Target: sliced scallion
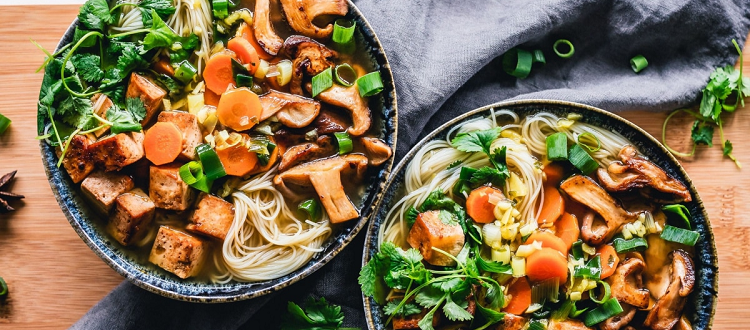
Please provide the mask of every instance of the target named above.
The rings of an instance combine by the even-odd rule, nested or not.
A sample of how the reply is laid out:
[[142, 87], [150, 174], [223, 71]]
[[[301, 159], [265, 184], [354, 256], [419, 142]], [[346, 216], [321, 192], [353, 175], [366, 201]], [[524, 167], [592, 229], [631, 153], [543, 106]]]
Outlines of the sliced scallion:
[[607, 301], [611, 298], [611, 289], [610, 285], [606, 282], [602, 281], [597, 281], [598, 285], [601, 285], [604, 291], [603, 292], [603, 297], [600, 299], [596, 299], [597, 295], [595, 294], [594, 289], [589, 290], [589, 298], [594, 302], [598, 304], [602, 304]]
[[582, 259], [583, 257], [583, 253], [582, 246], [583, 242], [582, 240], [578, 240], [572, 244], [571, 249], [571, 255], [576, 259]]
[[564, 301], [562, 305], [556, 310], [552, 313], [551, 318], [558, 320], [563, 320], [567, 319], [572, 311], [575, 310], [575, 301], [569, 299]]
[[644, 69], [648, 66], [648, 62], [646, 58], [645, 57], [641, 55], [637, 55], [630, 60], [630, 65], [634, 72], [638, 73]]
[[186, 84], [192, 80], [196, 76], [197, 72], [196, 68], [188, 61], [182, 61], [179, 66], [175, 71], [175, 78], [176, 78]]
[[684, 223], [684, 227], [691, 231], [692, 228], [690, 222], [691, 215], [689, 211], [685, 205], [679, 204], [669, 204], [671, 205], [666, 205], [662, 207], [662, 211], [671, 214], [677, 215]]
[[533, 285], [531, 289], [531, 305], [536, 305], [534, 304], [542, 305], [546, 302], [557, 302], [559, 293], [559, 278], [554, 278], [552, 279], [546, 280]]
[[678, 243], [683, 244], [689, 246], [694, 246], [697, 242], [700, 237], [699, 233], [695, 231], [680, 228], [669, 225], [666, 225], [660, 236], [664, 240]]
[[597, 280], [601, 279], [601, 274], [602, 270], [600, 256], [598, 255], [588, 261], [584, 266], [575, 266], [574, 271], [573, 277], [578, 278], [583, 278]]
[[236, 84], [237, 82], [237, 87], [252, 87], [253, 85], [253, 77], [248, 75], [241, 74], [237, 74], [235, 78]]
[[339, 44], [346, 44], [352, 41], [356, 26], [356, 21], [349, 19], [337, 19], [334, 24], [334, 27], [332, 37], [332, 42]]
[[532, 62], [535, 63], [539, 63], [546, 64], [546, 59], [542, 50], [536, 49], [538, 50], [534, 50], [532, 54], [533, 56]]
[[302, 202], [298, 205], [298, 210], [305, 212], [312, 221], [317, 221], [321, 218], [322, 214], [320, 205], [318, 201], [314, 199], [310, 199]]
[[568, 159], [568, 154], [567, 137], [565, 133], [559, 132], [547, 136], [546, 140], [547, 154], [547, 158], [552, 161], [560, 161]]
[[529, 51], [517, 48], [514, 48], [504, 53], [502, 61], [503, 70], [510, 75], [522, 79], [526, 78], [530, 73], [533, 62], [533, 55]]
[[338, 143], [339, 149], [339, 154], [342, 155], [351, 152], [353, 149], [353, 143], [351, 138], [349, 134], [345, 132], [335, 132], [334, 135]]
[[227, 175], [225, 169], [218, 156], [215, 150], [208, 144], [202, 144], [196, 147], [196, 153], [198, 154], [204, 174], [206, 175], [207, 179], [212, 181]]
[[359, 92], [362, 97], [369, 97], [377, 94], [381, 92], [384, 88], [379, 71], [375, 71], [364, 75], [356, 80]]
[[[575, 49], [573, 45], [569, 40], [563, 39], [558, 39], [553, 45], [553, 50], [559, 57], [564, 58], [568, 58], [572, 56], [575, 52]], [[563, 48], [564, 49], [560, 49], [561, 44], [567, 47], [567, 51]]]
[[643, 251], [647, 249], [648, 245], [647, 241], [643, 238], [639, 237], [635, 237], [629, 240], [627, 240], [621, 237], [616, 237], [613, 241], [613, 245], [617, 253], [626, 253], [630, 252]]
[[332, 73], [332, 69], [329, 67], [317, 75], [313, 76], [312, 81], [312, 96], [315, 97], [324, 91], [332, 87], [333, 83]]
[[185, 164], [180, 167], [179, 172], [181, 178], [185, 183], [194, 188], [200, 190], [209, 194], [212, 181], [207, 180], [207, 178], [204, 174], [200, 163], [196, 161], [192, 161]]
[[577, 144], [573, 144], [570, 148], [568, 152], [568, 157], [569, 161], [585, 175], [590, 174], [598, 168], [598, 163], [582, 148]]
[[599, 139], [592, 133], [588, 132], [581, 133], [577, 137], [577, 143], [588, 150], [590, 152], [595, 152], [601, 150], [601, 144]]
[[464, 181], [469, 181], [472, 177], [478, 170], [470, 167], [464, 166], [461, 169], [460, 173], [459, 178]]
[[11, 120], [5, 116], [1, 114], [0, 115], [0, 134], [3, 134], [11, 124]]
[[336, 66], [334, 70], [334, 75], [337, 83], [347, 87], [351, 87], [357, 79], [357, 74], [353, 68], [348, 64], [344, 63]]
[[623, 310], [617, 299], [609, 299], [599, 306], [591, 310], [584, 315], [584, 322], [587, 327], [591, 327], [606, 320], [607, 319], [623, 312]]
[[212, 2], [212, 6], [213, 16], [216, 18], [223, 19], [227, 17], [228, 15], [229, 0], [213, 0]]

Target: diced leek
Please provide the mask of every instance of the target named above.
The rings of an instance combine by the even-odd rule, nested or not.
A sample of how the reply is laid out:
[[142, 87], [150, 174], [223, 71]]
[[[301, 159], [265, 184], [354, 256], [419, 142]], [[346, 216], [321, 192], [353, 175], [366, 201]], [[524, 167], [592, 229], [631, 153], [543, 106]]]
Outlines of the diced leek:
[[379, 71], [375, 71], [364, 75], [358, 78], [356, 82], [359, 92], [362, 97], [369, 97], [377, 94], [381, 92], [384, 88], [382, 80]]
[[581, 300], [582, 298], [582, 292], [572, 291], [569, 296], [570, 300], [577, 301]]
[[353, 149], [353, 143], [351, 138], [349, 134], [345, 132], [335, 132], [334, 135], [336, 139], [339, 149], [339, 155], [342, 155], [351, 152]]
[[499, 262], [505, 264], [509, 264], [511, 259], [511, 254], [508, 245], [504, 245], [497, 249], [491, 249], [491, 257], [492, 261]]
[[582, 119], [584, 117], [580, 114], [576, 113], [570, 113], [565, 117], [568, 119], [572, 121], [577, 121]]
[[531, 222], [525, 225], [520, 228], [520, 232], [521, 236], [528, 236], [532, 234], [534, 230], [538, 228], [536, 220]]
[[482, 228], [483, 240], [485, 244], [491, 247], [495, 248], [499, 248], [501, 245], [502, 236], [501, 229], [493, 223], [488, 223], [490, 224], [485, 224]]
[[559, 119], [557, 123], [557, 127], [561, 129], [569, 129], [575, 122], [574, 120], [566, 119]]
[[502, 228], [502, 235], [503, 239], [510, 240], [514, 240], [516, 236], [518, 233], [518, 228], [520, 224], [516, 223], [513, 223], [505, 225]]
[[199, 110], [201, 110], [205, 103], [204, 102], [204, 95], [203, 93], [199, 93], [197, 94], [188, 94], [187, 98], [188, 110], [191, 114], [195, 115], [197, 114]]
[[621, 233], [625, 239], [632, 239], [633, 237], [629, 224], [624, 224], [621, 230]]
[[287, 60], [283, 60], [276, 64], [277, 70], [279, 74], [276, 79], [279, 86], [284, 86], [288, 84], [291, 79], [293, 69], [291, 61]]
[[513, 198], [513, 199], [526, 196], [528, 193], [528, 188], [521, 178], [517, 175], [511, 171], [508, 181], [508, 185], [509, 197]]
[[617, 253], [625, 253], [639, 251], [643, 251], [648, 248], [648, 244], [646, 240], [640, 237], [627, 240], [627, 239], [616, 237], [613, 241], [613, 245]]
[[690, 218], [691, 216], [689, 211], [686, 206], [679, 204], [674, 204], [670, 205], [666, 205], [662, 207], [662, 211], [676, 216], [672, 218], [679, 218], [681, 221], [680, 225], [689, 230], [693, 229], [692, 228], [690, 222]]
[[560, 132], [548, 135], [546, 139], [547, 159], [554, 161], [560, 161], [568, 159], [568, 155], [567, 134]]
[[527, 257], [532, 254], [538, 250], [541, 250], [542, 246], [541, 242], [535, 241], [531, 244], [526, 244], [519, 246], [517, 250], [516, 251], [515, 255], [519, 257]]
[[545, 302], [557, 302], [559, 293], [559, 278], [554, 278], [534, 284], [531, 289], [531, 304], [534, 305], [535, 304], [544, 305]]
[[697, 242], [701, 235], [698, 232], [676, 227], [670, 225], [666, 225], [661, 233], [660, 237], [665, 240], [682, 244], [690, 246], [694, 246]]
[[269, 69], [269, 63], [261, 58], [259, 66], [254, 74], [254, 78], [261, 80], [265, 79], [267, 73]]
[[508, 138], [513, 140], [518, 143], [520, 143], [522, 139], [522, 136], [516, 132], [512, 130], [502, 130], [500, 135], [504, 138]]
[[594, 255], [596, 254], [596, 250], [595, 247], [591, 246], [590, 246], [584, 242], [583, 244], [582, 242], [581, 248], [583, 252], [590, 255]]
[[332, 70], [330, 67], [312, 77], [311, 83], [312, 85], [312, 92], [311, 90], [312, 97], [316, 97], [316, 96], [332, 87], [333, 83]]
[[600, 166], [579, 144], [575, 144], [570, 147], [568, 154], [568, 160], [585, 175], [589, 174], [596, 170]]
[[506, 224], [510, 223], [512, 218], [512, 213], [509, 209], [508, 211], [506, 211], [501, 220], [501, 223]]
[[602, 322], [609, 318], [619, 314], [623, 312], [623, 310], [617, 299], [609, 299], [601, 305], [595, 308], [584, 315], [584, 322], [587, 327], [590, 327]]
[[526, 263], [526, 259], [521, 257], [515, 256], [514, 255], [511, 259], [511, 263], [512, 273], [513, 277], [522, 277], [526, 275], [525, 271]]
[[572, 255], [574, 259], [581, 259], [583, 258], [583, 254], [582, 245], [584, 244], [582, 240], [578, 240], [572, 244], [571, 249], [571, 255]]

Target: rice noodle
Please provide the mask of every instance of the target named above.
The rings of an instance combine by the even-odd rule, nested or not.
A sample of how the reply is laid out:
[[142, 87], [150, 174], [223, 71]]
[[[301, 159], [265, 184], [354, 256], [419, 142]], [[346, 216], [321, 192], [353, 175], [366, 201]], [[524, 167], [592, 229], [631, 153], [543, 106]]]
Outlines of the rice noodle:
[[177, 34], [184, 37], [188, 36], [192, 33], [196, 34], [200, 40], [200, 46], [193, 52], [198, 58], [196, 67], [199, 74], [202, 74], [203, 65], [208, 59], [210, 55], [211, 44], [210, 40], [213, 33], [213, 28], [211, 6], [208, 0], [174, 0], [174, 4], [176, 11], [166, 22]]

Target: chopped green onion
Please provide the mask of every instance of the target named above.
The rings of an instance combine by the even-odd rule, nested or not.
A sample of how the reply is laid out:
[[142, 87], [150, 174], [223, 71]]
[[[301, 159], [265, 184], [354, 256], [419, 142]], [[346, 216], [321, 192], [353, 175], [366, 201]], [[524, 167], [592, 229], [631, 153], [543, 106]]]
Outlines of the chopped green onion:
[[460, 176], [459, 174], [459, 179], [463, 181], [469, 181], [472, 177], [478, 170], [467, 166], [463, 166], [465, 167], [461, 167]]
[[379, 93], [383, 90], [383, 85], [379, 71], [375, 71], [362, 76], [358, 78], [356, 82], [358, 86], [359, 92], [362, 97], [369, 97], [375, 95]]
[[577, 318], [578, 317], [589, 309], [589, 307], [588, 307], [578, 310], [576, 306], [574, 304], [574, 307], [570, 314], [569, 313], [569, 317], [573, 318]]
[[581, 239], [578, 240], [572, 244], [571, 249], [571, 255], [576, 259], [581, 259], [584, 257], [582, 248], [583, 242]]
[[569, 161], [585, 175], [587, 175], [591, 173], [597, 169], [599, 165], [588, 153], [577, 144], [573, 144], [570, 148], [568, 152], [569, 153], [568, 157]]
[[[74, 43], [77, 42], [88, 33], [92, 31], [81, 29], [78, 27], [75, 28], [74, 37]], [[96, 39], [94, 38], [88, 38], [85, 40], [80, 45], [80, 47], [91, 47], [95, 45], [96, 43]]]
[[617, 299], [608, 299], [601, 305], [593, 309], [584, 315], [584, 322], [587, 327], [590, 327], [597, 324], [602, 322], [609, 318], [617, 315], [623, 312], [623, 310]]
[[351, 152], [353, 149], [353, 143], [351, 138], [348, 133], [344, 132], [335, 132], [334, 135], [338, 143], [339, 149], [339, 155], [342, 155]]
[[568, 159], [568, 152], [567, 137], [565, 133], [559, 132], [551, 135], [547, 136], [546, 140], [547, 154], [547, 158], [552, 161], [559, 161]]
[[635, 237], [629, 240], [627, 240], [621, 237], [616, 237], [613, 241], [613, 245], [617, 253], [625, 253], [639, 251], [643, 251], [647, 249], [648, 245], [647, 241], [643, 238], [639, 237]]
[[198, 154], [203, 170], [208, 180], [212, 181], [227, 175], [223, 165], [220, 160], [215, 150], [208, 144], [202, 144], [196, 147], [196, 153]]
[[196, 76], [197, 72], [196, 68], [189, 62], [186, 60], [181, 62], [179, 66], [175, 71], [175, 78], [176, 78], [186, 84], [192, 80]]
[[630, 60], [631, 68], [632, 68], [634, 72], [638, 73], [644, 69], [648, 66], [648, 62], [646, 58], [645, 57], [641, 55], [637, 55]]
[[666, 225], [663, 231], [660, 236], [664, 240], [678, 243], [690, 246], [694, 246], [700, 237], [699, 233], [695, 231], [680, 228], [669, 225]]
[[194, 188], [202, 191], [208, 193], [210, 192], [210, 188], [212, 184], [212, 181], [207, 179], [203, 172], [203, 168], [202, 168], [200, 163], [196, 161], [191, 161], [181, 166], [179, 170], [180, 177], [185, 183]]
[[337, 83], [347, 87], [351, 87], [357, 79], [357, 74], [353, 68], [348, 64], [344, 63], [335, 67], [334, 71], [334, 75]]
[[239, 74], [250, 75], [249, 70], [237, 60], [233, 58], [232, 57], [232, 62], [231, 64], [233, 77]]
[[568, 318], [571, 312], [572, 313], [575, 309], [575, 301], [571, 300], [565, 300], [561, 306], [556, 310], [552, 313], [551, 318], [553, 319], [560, 320], [564, 320]]
[[[592, 133], [588, 132], [585, 132], [577, 136], [577, 143], [588, 150], [590, 152], [595, 152], [601, 150], [601, 144], [599, 139]], [[595, 146], [589, 145], [595, 143]]]
[[228, 11], [229, 1], [227, 0], [213, 0], [212, 2], [213, 16], [216, 18], [223, 19], [227, 17], [228, 15]]
[[0, 116], [0, 134], [3, 134], [11, 124], [11, 120], [3, 115], [1, 113]]
[[541, 51], [543, 50], [536, 49], [538, 50], [534, 50], [532, 54], [533, 56], [532, 62], [535, 63], [539, 63], [546, 64], [546, 60], [543, 52]]
[[531, 52], [522, 49], [514, 48], [504, 53], [502, 61], [503, 70], [510, 75], [522, 79], [526, 78], [530, 73], [533, 61], [533, 56]]
[[588, 261], [584, 266], [575, 266], [574, 271], [573, 277], [578, 278], [582, 278], [599, 280], [601, 278], [601, 274], [602, 270], [600, 256], [598, 255]]
[[315, 97], [324, 91], [332, 87], [333, 83], [332, 75], [332, 71], [330, 67], [316, 75], [312, 77], [312, 96]]
[[602, 299], [597, 299], [595, 294], [594, 289], [589, 290], [589, 298], [594, 302], [598, 304], [602, 304], [611, 298], [611, 289], [610, 285], [606, 282], [600, 280], [596, 283], [601, 284], [604, 290]]
[[[575, 49], [573, 45], [569, 40], [563, 39], [558, 39], [553, 45], [553, 50], [559, 57], [563, 58], [567, 58], [571, 57], [574, 53]], [[568, 48], [567, 52], [562, 52], [564, 51], [559, 48], [560, 45], [566, 45]]]
[[528, 324], [527, 330], [546, 330], [546, 326], [545, 325], [542, 321], [538, 320], [530, 320]]
[[[532, 286], [531, 291], [531, 306], [538, 305], [541, 307], [546, 302], [557, 302], [559, 293], [559, 278], [554, 278], [540, 282]], [[533, 307], [529, 307], [530, 309]]]
[[669, 205], [662, 206], [662, 211], [673, 214], [678, 215], [683, 222], [684, 223], [684, 227], [691, 231], [692, 228], [690, 222], [691, 215], [689, 211], [685, 205], [679, 204], [673, 204]]
[[253, 85], [253, 77], [248, 75], [241, 74], [237, 74], [235, 78], [236, 84], [237, 82], [237, 87], [252, 87]]
[[0, 279], [0, 298], [3, 298], [7, 296], [8, 294], [8, 288], [7, 284], [3, 278], [1, 276]]
[[471, 192], [471, 188], [468, 184], [467, 181], [462, 180], [458, 180], [454, 186], [453, 189], [453, 194], [457, 196], [469, 196], [467, 195]]
[[332, 37], [332, 42], [339, 44], [346, 44], [352, 41], [356, 26], [356, 21], [349, 19], [337, 19], [334, 24], [334, 27]]
[[298, 205], [298, 210], [305, 212], [312, 221], [318, 221], [322, 215], [321, 208], [318, 201], [314, 199], [310, 199], [302, 202]]
[[258, 159], [261, 166], [266, 166], [270, 162], [270, 158], [271, 154], [275, 149], [277, 147], [274, 143], [269, 141], [266, 147], [267, 153], [263, 154], [257, 154]]

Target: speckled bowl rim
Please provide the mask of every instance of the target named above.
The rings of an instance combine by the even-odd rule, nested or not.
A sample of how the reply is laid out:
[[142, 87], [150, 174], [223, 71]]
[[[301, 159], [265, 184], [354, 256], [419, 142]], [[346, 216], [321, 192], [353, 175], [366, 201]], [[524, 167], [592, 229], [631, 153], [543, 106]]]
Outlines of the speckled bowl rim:
[[[705, 206], [692, 181], [676, 157], [669, 152], [660, 141], [638, 126], [626, 119], [614, 113], [595, 107], [579, 103], [559, 100], [545, 99], [529, 99], [514, 101], [503, 101], [481, 107], [462, 114], [438, 127], [417, 143], [410, 150], [399, 162], [394, 168], [382, 194], [389, 194], [392, 185], [396, 184], [401, 172], [405, 170], [419, 149], [427, 143], [457, 124], [491, 109], [502, 109], [517, 106], [563, 106], [585, 111], [594, 112], [619, 122], [643, 135], [647, 140], [657, 146], [666, 157], [668, 162], [684, 177], [694, 198], [694, 202], [700, 210], [706, 223], [705, 232], [710, 249], [709, 253], [713, 258], [714, 264], [713, 275], [706, 279], [713, 288], [713, 292], [708, 292], [709, 301], [704, 303], [710, 304], [709, 318], [704, 329], [711, 329], [714, 321], [718, 299], [718, 281], [719, 277], [718, 256], [713, 233]], [[367, 229], [363, 251], [362, 267], [370, 260], [370, 251], [377, 248], [374, 246], [377, 233], [373, 230], [382, 220], [377, 212], [374, 216]], [[370, 330], [377, 330], [373, 313], [374, 308], [378, 308], [373, 299], [362, 294], [362, 298], [367, 325]], [[380, 197], [377, 207], [378, 211], [382, 207], [387, 198]], [[706, 288], [696, 288], [696, 290], [709, 290]], [[706, 298], [705, 292], [702, 299]]]
[[[245, 300], [262, 296], [287, 287], [310, 275], [328, 263], [353, 240], [374, 213], [392, 169], [395, 157], [389, 158], [377, 174], [378, 180], [372, 184], [377, 184], [367, 196], [371, 196], [371, 204], [363, 204], [358, 222], [346, 232], [342, 232], [337, 236], [331, 236], [324, 252], [292, 273], [274, 280], [258, 282], [231, 282], [237, 286], [249, 287], [224, 293], [225, 287], [215, 293], [187, 294], [179, 290], [184, 284], [170, 282], [150, 274], [138, 271], [130, 260], [121, 258], [108, 247], [103, 247], [96, 244], [92, 230], [84, 230], [82, 223], [92, 221], [85, 218], [68, 198], [72, 198], [64, 178], [68, 174], [55, 166], [55, 157], [49, 157], [49, 148], [44, 141], [40, 141], [40, 150], [45, 171], [52, 191], [65, 216], [75, 231], [91, 250], [116, 272], [135, 285], [150, 292], [177, 300], [200, 303], [221, 303]], [[349, 7], [348, 17], [355, 17], [362, 25], [359, 30], [365, 39], [370, 54], [378, 65], [388, 97], [383, 99], [383, 109], [390, 110], [383, 114], [383, 130], [386, 140], [395, 151], [397, 145], [398, 117], [396, 86], [388, 58], [377, 35], [367, 19], [351, 0], [347, 0]], [[56, 47], [56, 51], [66, 44], [66, 39], [71, 39], [79, 22], [77, 17], [69, 26]], [[261, 288], [255, 287], [256, 283], [260, 285], [267, 282], [276, 282]]]

